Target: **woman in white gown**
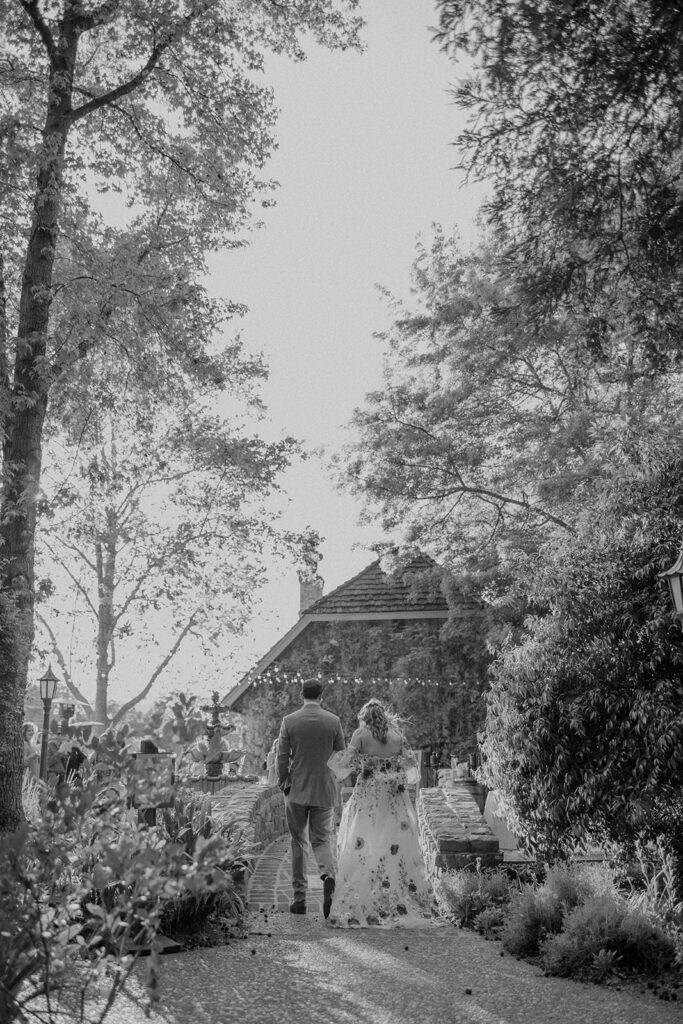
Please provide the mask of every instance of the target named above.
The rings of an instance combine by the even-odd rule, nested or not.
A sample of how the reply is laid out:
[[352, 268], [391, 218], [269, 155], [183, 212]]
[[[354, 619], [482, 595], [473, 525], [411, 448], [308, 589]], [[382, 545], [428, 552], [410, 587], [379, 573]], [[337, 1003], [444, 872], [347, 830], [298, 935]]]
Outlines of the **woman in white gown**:
[[438, 911], [419, 844], [416, 815], [407, 788], [408, 779], [416, 781], [417, 765], [395, 720], [379, 700], [371, 699], [359, 712], [360, 726], [354, 733], [346, 750], [335, 753], [327, 764], [341, 781], [355, 770], [357, 779], [353, 792], [343, 811], [338, 838], [338, 867], [329, 923], [336, 927], [415, 927], [438, 921]]

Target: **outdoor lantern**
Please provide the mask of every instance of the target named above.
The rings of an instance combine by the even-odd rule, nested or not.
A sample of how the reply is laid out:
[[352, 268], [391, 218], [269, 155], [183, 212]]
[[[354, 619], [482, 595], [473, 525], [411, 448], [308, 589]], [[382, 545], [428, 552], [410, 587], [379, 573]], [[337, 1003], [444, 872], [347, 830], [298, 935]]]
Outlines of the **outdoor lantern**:
[[662, 577], [666, 578], [668, 583], [675, 612], [683, 630], [683, 546], [674, 564], [667, 570], [659, 574]]
[[58, 679], [53, 672], [50, 664], [43, 676], [39, 679], [41, 700], [52, 702], [56, 694]]
[[47, 758], [50, 709], [57, 690], [58, 679], [54, 674], [50, 664], [44, 674], [39, 680], [40, 690], [40, 694], [44, 709], [39, 775], [42, 780], [46, 780], [47, 766]]

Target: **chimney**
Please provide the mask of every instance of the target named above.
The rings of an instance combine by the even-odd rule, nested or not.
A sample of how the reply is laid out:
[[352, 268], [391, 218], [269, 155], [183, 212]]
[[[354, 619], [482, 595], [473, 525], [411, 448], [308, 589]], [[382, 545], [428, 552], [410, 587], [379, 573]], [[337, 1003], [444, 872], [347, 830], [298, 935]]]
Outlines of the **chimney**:
[[309, 607], [323, 596], [324, 582], [320, 575], [308, 576], [299, 573], [300, 591], [300, 615], [302, 615]]

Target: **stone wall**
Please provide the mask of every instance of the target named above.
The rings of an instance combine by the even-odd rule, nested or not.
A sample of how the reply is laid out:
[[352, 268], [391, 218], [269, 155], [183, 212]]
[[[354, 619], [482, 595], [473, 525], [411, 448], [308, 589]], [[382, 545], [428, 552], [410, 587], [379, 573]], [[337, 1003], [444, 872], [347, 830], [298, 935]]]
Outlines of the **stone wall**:
[[473, 791], [473, 787], [467, 783], [452, 782], [448, 789], [439, 788], [421, 789], [417, 796], [417, 807], [421, 846], [430, 874], [437, 875], [444, 869], [474, 867], [478, 858], [483, 866], [493, 866], [502, 862], [503, 856], [499, 849], [499, 843], [483, 817]]
[[[485, 711], [486, 666], [489, 659], [483, 646], [479, 653], [464, 649], [460, 641], [441, 638], [442, 619], [400, 620], [400, 630], [393, 620], [318, 621], [313, 620], [285, 648], [262, 677], [258, 675], [237, 700], [232, 710], [242, 717], [244, 737], [239, 744], [247, 753], [243, 771], [260, 774], [270, 746], [278, 733], [283, 716], [301, 706], [300, 679], [318, 675], [321, 665], [325, 665], [325, 708], [340, 716], [345, 736], [350, 736], [357, 726], [357, 711], [371, 695], [388, 702], [409, 721], [409, 743], [416, 748], [444, 748], [461, 760], [477, 749], [477, 732], [482, 728]], [[417, 680], [431, 680], [421, 686]]]
[[211, 797], [212, 813], [217, 817], [235, 824], [255, 854], [260, 854], [273, 840], [287, 831], [284, 799], [282, 793], [276, 786], [251, 783], [230, 783]]
[[[492, 866], [501, 863], [503, 858], [497, 839], [482, 816], [474, 789], [469, 782], [451, 782], [449, 788], [418, 789], [416, 803], [421, 846], [430, 875], [435, 875], [450, 868], [474, 867], [478, 858], [483, 866]], [[237, 826], [256, 857], [275, 839], [287, 832], [285, 804], [281, 791], [274, 785], [232, 783], [211, 797], [212, 811], [216, 816]]]

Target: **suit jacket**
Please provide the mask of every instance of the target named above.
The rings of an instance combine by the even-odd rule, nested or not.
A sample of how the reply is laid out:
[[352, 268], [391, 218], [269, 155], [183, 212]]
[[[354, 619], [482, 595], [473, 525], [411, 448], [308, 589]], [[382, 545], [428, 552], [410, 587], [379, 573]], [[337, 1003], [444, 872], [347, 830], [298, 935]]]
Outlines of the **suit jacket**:
[[301, 709], [284, 717], [278, 740], [278, 783], [291, 802], [320, 807], [333, 807], [338, 801], [336, 779], [326, 764], [333, 752], [346, 748], [341, 723], [337, 716], [325, 710], [318, 703], [306, 703]]

